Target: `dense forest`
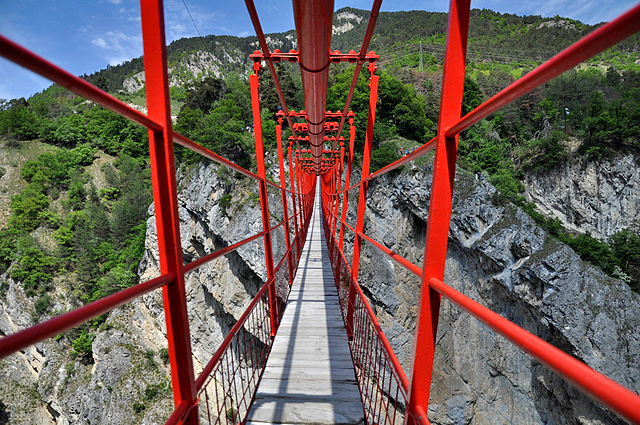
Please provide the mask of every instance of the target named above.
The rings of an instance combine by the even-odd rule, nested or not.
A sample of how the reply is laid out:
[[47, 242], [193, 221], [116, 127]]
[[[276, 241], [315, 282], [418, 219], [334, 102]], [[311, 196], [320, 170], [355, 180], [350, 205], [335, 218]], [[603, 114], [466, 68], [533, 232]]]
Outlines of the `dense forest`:
[[[34, 139], [57, 148], [23, 164], [20, 174], [26, 186], [10, 200], [11, 215], [0, 231], [0, 271], [23, 283], [27, 295], [35, 298], [34, 322], [51, 313], [53, 282], [65, 280], [70, 304], [93, 301], [137, 282], [136, 272], [144, 247], [146, 213], [151, 200], [146, 131], [140, 127], [55, 85], [30, 98], [0, 101], [0, 137], [7, 148], [18, 150]], [[579, 154], [594, 158], [610, 158], [621, 153], [638, 153], [640, 146], [640, 65], [636, 64], [639, 48], [636, 36], [535, 90], [462, 134], [459, 141], [460, 165], [467, 170], [484, 176], [499, 189], [497, 202], [514, 202], [523, 208], [552, 235], [573, 247], [582, 257], [631, 285], [637, 292], [640, 287], [640, 223], [620, 231], [605, 241], [569, 232], [556, 220], [545, 217], [523, 199], [523, 173], [548, 170], [571, 158], [567, 141], [580, 140]], [[372, 167], [378, 169], [435, 136], [437, 123], [446, 14], [425, 12], [381, 13], [371, 46], [384, 56], [378, 72], [380, 79]], [[172, 91], [176, 131], [247, 168], [255, 167], [250, 94], [246, 74], [249, 64], [248, 53], [255, 49], [255, 37], [209, 37], [177, 40], [168, 47], [170, 67], [178, 72]], [[473, 9], [463, 115], [559, 50], [595, 28], [564, 18], [521, 17]], [[130, 103], [144, 98], [144, 88], [133, 94], [123, 90], [123, 80], [142, 70], [142, 59], [138, 58], [84, 78]], [[275, 147], [275, 114], [279, 105], [272, 78], [264, 71], [260, 89], [265, 144], [269, 150]], [[342, 65], [331, 68], [327, 110], [342, 110], [355, 67]], [[368, 104], [368, 72], [360, 73], [352, 105], [358, 130], [356, 156], [362, 151]], [[279, 79], [289, 108], [304, 108], [299, 71], [292, 64], [278, 64]], [[190, 74], [179, 65], [201, 50], [230, 60], [220, 63], [220, 73]], [[366, 12], [348, 8], [340, 10], [365, 18], [354, 29], [334, 36], [334, 47], [344, 50], [356, 48], [366, 25]], [[91, 346], [91, 327], [100, 326], [100, 319], [68, 335], [78, 355], [86, 357]], [[177, 161], [186, 167], [198, 160], [193, 152], [177, 147]], [[270, 36], [284, 49], [291, 46], [293, 31]], [[38, 237], [39, 228], [52, 237]]]

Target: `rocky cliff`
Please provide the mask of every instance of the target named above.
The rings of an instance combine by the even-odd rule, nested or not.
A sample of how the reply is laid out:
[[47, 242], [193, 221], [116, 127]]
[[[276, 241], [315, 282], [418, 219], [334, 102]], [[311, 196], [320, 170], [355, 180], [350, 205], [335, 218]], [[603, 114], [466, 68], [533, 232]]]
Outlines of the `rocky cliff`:
[[[110, 313], [99, 329], [95, 329], [91, 358], [75, 356], [68, 337], [47, 340], [0, 361], [0, 423], [27, 424], [162, 424], [174, 408], [168, 366], [162, 352], [167, 346], [161, 290], [157, 290]], [[241, 240], [262, 230], [257, 184], [236, 178], [215, 165], [201, 165], [179, 175], [179, 206], [181, 235], [185, 262]], [[209, 360], [231, 327], [261, 286], [266, 274], [262, 241], [258, 240], [187, 274], [186, 284], [194, 366], [197, 375]], [[26, 296], [20, 284], [1, 276], [9, 287], [0, 299], [0, 336], [12, 333], [32, 324], [33, 301]], [[147, 229], [146, 252], [139, 271], [142, 281], [159, 275], [155, 219], [151, 205]], [[69, 290], [69, 283], [57, 282], [59, 288], [55, 310], [61, 312], [71, 307], [64, 294]], [[284, 234], [281, 228], [273, 233], [274, 255], [278, 259], [284, 252]], [[272, 198], [270, 204], [272, 220], [280, 220], [282, 206], [278, 199]], [[221, 208], [219, 200], [226, 194], [232, 194], [232, 203], [227, 209]]]
[[[630, 388], [640, 391], [640, 373], [636, 367], [640, 354], [640, 297], [623, 284], [582, 262], [572, 250], [550, 238], [525, 214], [510, 204], [494, 204], [495, 188], [463, 172], [457, 173], [445, 282]], [[47, 340], [0, 362], [0, 397], [11, 424], [93, 424], [163, 423], [172, 407], [168, 369], [161, 355], [166, 345], [161, 293], [157, 291], [111, 313], [93, 340], [91, 360], [74, 356], [67, 338]], [[613, 424], [623, 422], [484, 326], [443, 299], [429, 415], [433, 424]], [[201, 165], [179, 174], [180, 228], [185, 262], [262, 230], [256, 185], [212, 165]], [[188, 274], [186, 281], [194, 366], [198, 374], [260, 286], [265, 274], [261, 241], [257, 241]], [[408, 171], [374, 180], [370, 187], [365, 232], [415, 263], [422, 263], [431, 178], [429, 171]], [[409, 371], [420, 282], [365, 243], [360, 280], [402, 364]], [[0, 331], [6, 335], [30, 324], [34, 306], [18, 284], [8, 280], [9, 288], [0, 300]], [[143, 281], [158, 275], [155, 220], [151, 213], [147, 228], [147, 251], [139, 269]], [[273, 222], [280, 218], [281, 205], [277, 196], [269, 198]], [[275, 232], [276, 259], [282, 254], [284, 234]], [[62, 295], [56, 307], [59, 312], [69, 307]], [[230, 204], [219, 202], [226, 195], [232, 195]], [[60, 292], [64, 295], [65, 282], [60, 282]]]
[[621, 229], [629, 227], [632, 221], [640, 219], [640, 170], [634, 156], [630, 154], [610, 159], [590, 160], [586, 157], [577, 158], [563, 163], [551, 170], [539, 173], [530, 173], [525, 176], [525, 195], [528, 200], [535, 202], [541, 212], [548, 216], [559, 218], [565, 227], [582, 233], [589, 232], [595, 237], [605, 239]]
[[[635, 365], [640, 355], [640, 297], [621, 282], [610, 278], [597, 269], [583, 262], [571, 249], [548, 236], [522, 211], [510, 204], [497, 205], [493, 202], [495, 189], [486, 182], [476, 182], [473, 176], [458, 171], [456, 183], [444, 281], [463, 293], [558, 347], [622, 384], [640, 392], [640, 373]], [[439, 325], [429, 418], [433, 424], [612, 424], [624, 422], [576, 390], [556, 375], [448, 301], [443, 299]], [[420, 171], [376, 179], [370, 187], [365, 233], [414, 262], [422, 263], [431, 178], [431, 173]], [[370, 295], [381, 323], [405, 369], [409, 370], [420, 282], [370, 246], [366, 246], [360, 281]]]

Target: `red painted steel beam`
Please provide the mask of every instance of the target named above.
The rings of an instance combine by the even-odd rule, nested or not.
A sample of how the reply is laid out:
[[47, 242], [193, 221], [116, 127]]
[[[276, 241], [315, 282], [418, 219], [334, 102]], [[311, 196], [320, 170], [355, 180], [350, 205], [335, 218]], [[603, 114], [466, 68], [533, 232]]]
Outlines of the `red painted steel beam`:
[[593, 397], [632, 423], [640, 424], [640, 396], [596, 371], [577, 359], [534, 335], [447, 285], [437, 278], [431, 278], [428, 282], [429, 286], [485, 324], [509, 340], [521, 349], [535, 358], [566, 379], [583, 392]]
[[256, 69], [256, 74], [250, 75], [250, 85], [254, 126], [254, 132], [256, 156], [257, 173], [261, 180], [259, 181], [262, 220], [263, 223], [265, 258], [267, 273], [267, 281], [271, 282], [269, 289], [270, 314], [271, 326], [271, 336], [275, 336], [278, 326], [277, 319], [278, 315], [276, 297], [276, 291], [274, 279], [274, 267], [272, 247], [270, 227], [270, 221], [266, 180], [266, 171], [264, 159], [264, 153], [262, 129], [261, 124], [261, 114], [259, 102], [259, 92], [258, 94], [259, 80], [258, 69]]
[[96, 301], [79, 308], [23, 330], [6, 336], [0, 339], [0, 359], [22, 349], [68, 330], [116, 308], [138, 297], [173, 281], [174, 276], [167, 273], [149, 281], [141, 283]]
[[246, 5], [260, 45], [268, 68], [274, 82], [279, 99], [289, 125], [294, 136], [296, 135], [292, 122], [289, 116], [287, 105], [275, 70], [269, 49], [267, 45], [266, 41], [253, 0], [245, 0]]
[[288, 263], [289, 285], [293, 283], [294, 274], [293, 269], [293, 259], [291, 255], [290, 226], [289, 228], [289, 216], [287, 199], [286, 180], [284, 163], [282, 139], [282, 126], [283, 120], [282, 116], [278, 116], [278, 123], [276, 127], [278, 156], [280, 172], [281, 194], [283, 209], [283, 218], [286, 223], [285, 234], [285, 239], [287, 251], [290, 255]]
[[292, 154], [293, 142], [290, 140], [288, 148], [288, 155], [289, 171], [290, 183], [292, 199], [292, 207], [294, 219], [295, 239], [296, 244], [297, 248], [297, 253], [300, 253], [302, 248], [298, 237], [299, 232], [298, 219], [298, 208], [296, 200], [297, 198], [296, 193], [296, 187], [294, 183], [295, 179], [294, 180], [293, 158]]
[[64, 87], [73, 92], [133, 121], [153, 130], [160, 130], [161, 126], [156, 122], [138, 111], [133, 109], [119, 100], [82, 79], [73, 75], [4, 37], [0, 35], [0, 55], [13, 62], [42, 76]]
[[[394, 370], [398, 377], [406, 397], [409, 387], [409, 381], [390, 344], [379, 323], [375, 314], [369, 304], [360, 286], [357, 282], [350, 280], [350, 286], [353, 286], [356, 294], [361, 300], [376, 332], [377, 337], [382, 344], [392, 365]], [[342, 250], [337, 252], [340, 258], [340, 260], [346, 267], [349, 272], [350, 268]]]
[[425, 424], [429, 425], [431, 424], [424, 409], [420, 406], [415, 406], [417, 407], [413, 410], [415, 411], [411, 413], [414, 417], [415, 421], [419, 424]]
[[[374, 66], [371, 66], [370, 94], [369, 103], [368, 119], [366, 131], [361, 175], [365, 178], [369, 175], [373, 135], [376, 111], [379, 76], [373, 74]], [[361, 183], [359, 193], [359, 200], [357, 212], [356, 235], [354, 241], [351, 272], [351, 279], [357, 283], [359, 271], [361, 239], [358, 235], [358, 232], [362, 232], [364, 225], [364, 220], [366, 205], [366, 194], [368, 183]], [[349, 294], [349, 298], [346, 323], [348, 337], [352, 338], [354, 309], [353, 298], [355, 295], [351, 287]]]
[[[457, 137], [446, 137], [445, 132], [448, 127], [459, 120], [462, 104], [470, 7], [470, 0], [452, 0], [450, 6], [442, 85], [440, 112], [438, 126], [433, 178], [425, 242], [424, 261], [421, 280], [421, 293], [416, 326], [408, 411], [413, 413], [416, 406], [421, 406], [427, 411], [429, 399], [441, 295], [429, 288], [428, 281], [431, 277], [443, 278], [447, 248], [457, 151]], [[415, 418], [409, 414], [408, 425], [413, 425]]]
[[165, 425], [177, 425], [183, 423], [185, 417], [189, 414], [192, 407], [187, 401], [183, 401], [178, 405], [175, 408], [173, 412], [170, 416], [165, 423]]
[[463, 117], [450, 125], [446, 129], [446, 135], [450, 137], [457, 134], [508, 104], [555, 77], [622, 40], [640, 31], [640, 3], [638, 5], [613, 21], [600, 27], [507, 87]]
[[[355, 136], [356, 128], [354, 125], [354, 118], [353, 113], [349, 118], [350, 129], [350, 133], [349, 154], [347, 162], [347, 169], [345, 179], [345, 188], [349, 187], [352, 168], [354, 148], [355, 144]], [[348, 200], [349, 194], [348, 189], [345, 189], [343, 196], [343, 204], [342, 215], [340, 220], [341, 224], [340, 232], [339, 245], [339, 250], [343, 253], [344, 237], [344, 228], [346, 221], [348, 204]]]
[[204, 147], [192, 141], [179, 133], [173, 132], [173, 141], [178, 144], [200, 154], [201, 155], [216, 162], [255, 180], [260, 180], [259, 176], [245, 169], [226, 159]]
[[345, 189], [345, 191], [349, 191], [358, 187], [363, 182], [368, 182], [375, 178], [376, 178], [410, 162], [424, 155], [435, 148], [436, 146], [437, 137], [435, 137], [410, 154], [403, 157], [371, 174], [357, 183]]
[[307, 118], [309, 125], [309, 133], [315, 173], [320, 175], [321, 169], [322, 147], [326, 106], [326, 99], [330, 61], [330, 49], [334, 4], [334, 0], [293, 0], [294, 19], [296, 29], [299, 53], [299, 64], [301, 72]]
[[337, 177], [336, 195], [335, 210], [334, 215], [332, 218], [332, 233], [332, 238], [335, 237], [336, 230], [338, 221], [338, 212], [340, 204], [340, 190], [342, 182], [343, 169], [344, 159], [345, 150], [343, 140], [340, 143], [340, 148], [339, 171]]
[[339, 126], [338, 134], [341, 134], [353, 96], [359, 75], [365, 58], [370, 40], [371, 40], [381, 5], [382, 0], [374, 0], [362, 44], [358, 55], [358, 59], [348, 94], [343, 111]]
[[149, 130], [150, 161], [153, 189], [160, 267], [161, 274], [171, 273], [176, 279], [163, 287], [163, 297], [174, 400], [176, 407], [186, 401], [192, 408], [185, 419], [184, 424], [196, 425], [198, 421], [197, 400], [193, 367], [187, 307], [180, 233], [174, 158], [172, 128], [164, 24], [163, 5], [161, 0], [141, 0], [141, 16], [143, 40], [148, 116], [161, 125], [161, 130]]

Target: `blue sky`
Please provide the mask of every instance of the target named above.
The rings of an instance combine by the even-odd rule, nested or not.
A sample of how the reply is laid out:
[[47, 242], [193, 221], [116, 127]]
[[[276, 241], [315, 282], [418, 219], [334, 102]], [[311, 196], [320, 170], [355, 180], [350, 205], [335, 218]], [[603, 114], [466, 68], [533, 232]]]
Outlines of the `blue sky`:
[[[55, 1], [27, 0], [0, 0], [0, 34], [33, 51], [75, 75], [89, 74], [98, 70], [142, 55], [141, 31], [138, 0], [59, 0]], [[471, 2], [472, 8], [487, 8], [503, 13], [513, 13], [521, 15], [564, 16], [592, 24], [610, 20], [634, 6], [637, 0], [596, 1], [592, 0], [534, 0], [524, 1], [502, 0], [476, 0]], [[184, 0], [201, 34], [248, 36], [254, 31], [243, 1]], [[49, 86], [49, 81], [0, 58], [0, 98], [8, 99], [29, 96]], [[254, 0], [265, 33], [285, 31], [294, 28], [291, 3], [287, 1]], [[182, 0], [164, 0], [167, 42], [184, 37], [198, 36]], [[449, 8], [446, 0], [387, 0], [382, 3], [382, 11], [412, 10], [445, 11]], [[335, 0], [336, 9], [346, 6], [370, 10], [372, 0]]]

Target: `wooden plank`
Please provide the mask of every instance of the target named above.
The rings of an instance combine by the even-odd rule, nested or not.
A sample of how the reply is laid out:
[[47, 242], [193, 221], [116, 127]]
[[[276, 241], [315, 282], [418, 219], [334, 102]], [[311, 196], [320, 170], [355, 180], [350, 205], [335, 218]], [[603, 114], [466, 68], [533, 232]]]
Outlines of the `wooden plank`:
[[246, 423], [255, 425], [278, 424], [286, 425], [319, 424], [355, 424], [364, 422], [363, 408], [355, 377], [339, 302], [322, 230], [319, 207], [320, 200], [317, 194], [314, 214], [307, 239], [285, 311], [251, 409]]

